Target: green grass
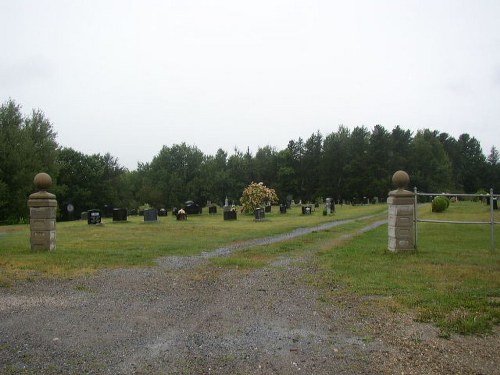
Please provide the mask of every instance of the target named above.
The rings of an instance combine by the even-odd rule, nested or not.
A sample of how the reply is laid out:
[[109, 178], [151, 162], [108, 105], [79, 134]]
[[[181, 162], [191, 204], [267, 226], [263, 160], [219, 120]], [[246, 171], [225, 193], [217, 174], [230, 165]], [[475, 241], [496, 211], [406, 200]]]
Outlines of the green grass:
[[[387, 250], [388, 241], [386, 225], [361, 235], [356, 233], [370, 221], [362, 221], [349, 224], [268, 246], [260, 246], [235, 253], [224, 260], [213, 259], [214, 263], [232, 267], [251, 268], [270, 263], [285, 254], [293, 257], [306, 254], [316, 255], [313, 260], [321, 271], [320, 276], [314, 275], [310, 281], [325, 292], [319, 299], [328, 303], [338, 303], [348, 293], [369, 297], [369, 303], [381, 303], [396, 311], [413, 310], [418, 321], [432, 322], [440, 328], [442, 337], [446, 337], [453, 333], [467, 334], [488, 334], [500, 320], [500, 250], [492, 252], [490, 248], [490, 227], [486, 225], [463, 225], [419, 223], [419, 250], [403, 253], [392, 253]], [[488, 207], [478, 203], [462, 202], [450, 206], [446, 212], [437, 214], [431, 212], [430, 204], [419, 207], [419, 217], [448, 220], [487, 221], [489, 217]], [[497, 239], [500, 234], [499, 229], [495, 228]], [[349, 234], [354, 235], [352, 239], [346, 238]]]
[[[267, 246], [260, 246], [237, 252], [226, 257], [210, 259], [217, 266], [239, 269], [253, 269], [268, 265], [283, 256], [292, 257], [308, 254], [320, 272], [310, 281], [323, 290], [321, 301], [336, 303], [349, 293], [370, 297], [370, 303], [387, 304], [391, 309], [414, 312], [417, 320], [436, 324], [445, 338], [453, 333], [468, 334], [488, 334], [500, 321], [500, 248], [493, 252], [490, 247], [490, 227], [486, 225], [465, 225], [418, 223], [418, 250], [404, 253], [392, 253], [387, 250], [387, 225], [360, 235], [355, 234], [371, 221], [380, 219], [380, 215], [372, 220], [357, 221], [338, 227]], [[338, 207], [334, 217], [323, 216], [321, 208], [310, 216], [302, 216], [298, 207], [283, 215], [279, 215], [277, 208], [262, 222], [255, 222], [252, 216], [239, 215], [237, 221], [223, 221], [221, 216], [192, 216], [185, 222], [177, 222], [170, 215], [156, 224], [144, 224], [140, 218], [133, 218], [127, 223], [113, 223], [108, 219], [103, 226], [90, 226], [83, 222], [57, 223], [57, 250], [53, 252], [32, 252], [29, 248], [29, 225], [0, 227], [0, 286], [9, 286], [13, 280], [41, 277], [71, 277], [98, 269], [152, 265], [157, 257], [171, 255], [192, 255], [228, 244], [290, 231], [298, 227], [313, 226], [324, 222], [384, 212], [385, 205], [355, 207], [349, 206]], [[432, 213], [430, 204], [419, 206], [419, 218], [432, 219], [489, 221], [489, 208], [478, 202], [452, 203], [444, 213]], [[495, 228], [495, 238], [500, 239], [498, 224]], [[352, 239], [348, 238], [349, 233], [355, 235]]]
[[[384, 226], [358, 237], [340, 248], [331, 247], [318, 253], [325, 270], [324, 282], [346, 284], [351, 292], [366, 296], [380, 296], [382, 301], [393, 304], [393, 308], [407, 308], [415, 311], [418, 320], [435, 323], [441, 330], [443, 337], [452, 333], [469, 334], [481, 334], [490, 333], [494, 325], [498, 325], [500, 318], [500, 250], [492, 252], [490, 248], [490, 227], [486, 225], [463, 225], [419, 223], [419, 234], [418, 251], [406, 253], [392, 253], [387, 250], [387, 227]], [[444, 214], [428, 214], [431, 205], [425, 205], [419, 209], [419, 216], [433, 217], [439, 215], [439, 219], [456, 220], [478, 220], [489, 215], [485, 206], [470, 202], [462, 202], [451, 206]], [[495, 228], [496, 238], [500, 233], [499, 229]]]
[[57, 249], [51, 252], [34, 252], [30, 250], [29, 225], [6, 226], [0, 227], [0, 286], [10, 286], [15, 279], [31, 279], [39, 277], [72, 277], [104, 268], [143, 266], [153, 265], [156, 258], [171, 255], [192, 255], [228, 244], [290, 231], [298, 227], [308, 227], [330, 221], [383, 212], [386, 208], [384, 204], [368, 206], [348, 206], [338, 207], [335, 216], [323, 216], [321, 207], [311, 215], [302, 215], [300, 207], [296, 207], [281, 215], [277, 207], [273, 207], [273, 212], [266, 214], [266, 221], [255, 222], [253, 216], [239, 214], [237, 221], [224, 221], [221, 213], [213, 215], [190, 216], [187, 221], [176, 221], [172, 216], [162, 217], [159, 223], [144, 223], [142, 217], [129, 217], [129, 221], [124, 223], [114, 222], [110, 219], [104, 219], [101, 226], [89, 225], [83, 221], [57, 223]]

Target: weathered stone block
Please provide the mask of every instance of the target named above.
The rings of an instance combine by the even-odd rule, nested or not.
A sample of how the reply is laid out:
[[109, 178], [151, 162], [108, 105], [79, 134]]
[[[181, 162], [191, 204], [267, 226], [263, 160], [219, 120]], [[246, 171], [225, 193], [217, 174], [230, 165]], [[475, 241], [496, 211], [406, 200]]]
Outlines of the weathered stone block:
[[30, 224], [32, 232], [33, 231], [48, 231], [55, 230], [56, 228], [56, 220], [54, 219], [30, 219]]
[[55, 219], [56, 217], [56, 211], [55, 207], [30, 207], [30, 219]]

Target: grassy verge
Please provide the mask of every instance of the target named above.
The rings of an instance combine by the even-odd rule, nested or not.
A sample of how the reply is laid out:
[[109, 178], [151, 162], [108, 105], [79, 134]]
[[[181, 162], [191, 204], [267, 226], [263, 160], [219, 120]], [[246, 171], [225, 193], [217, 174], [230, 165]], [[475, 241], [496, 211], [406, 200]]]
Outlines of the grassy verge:
[[[314, 259], [321, 270], [319, 278], [315, 275], [314, 284], [323, 288], [325, 295], [321, 298], [334, 304], [348, 293], [376, 298], [369, 298], [370, 303], [382, 303], [397, 311], [408, 310], [415, 312], [417, 320], [436, 324], [445, 338], [452, 333], [469, 334], [488, 334], [500, 321], [500, 249], [493, 253], [490, 248], [490, 229], [488, 225], [463, 225], [420, 223], [419, 228], [419, 251], [404, 253], [392, 253], [387, 250], [387, 225], [382, 226], [372, 231], [353, 237], [367, 222], [355, 222], [348, 225], [321, 232], [314, 233], [294, 240], [250, 249], [233, 254], [229, 257], [211, 260], [216, 264], [229, 267], [252, 268], [268, 264], [284, 254], [292, 255], [315, 254]], [[420, 207], [418, 216], [434, 219], [487, 221], [489, 216], [488, 208], [478, 203], [463, 202], [451, 205], [445, 213], [437, 214], [431, 212], [430, 204]], [[496, 227], [497, 239], [500, 232]]]
[[[414, 311], [418, 320], [437, 324], [445, 337], [452, 333], [469, 334], [487, 334], [500, 322], [500, 248], [493, 253], [490, 248], [490, 227], [486, 225], [463, 225], [419, 223], [418, 251], [397, 254], [387, 251], [387, 225], [349, 239], [371, 221], [363, 220], [267, 246], [261, 246], [238, 252], [226, 257], [211, 259], [218, 266], [248, 269], [265, 266], [285, 255], [298, 255], [309, 254], [321, 270], [314, 283], [325, 290], [325, 300], [333, 301], [346, 292], [373, 297], [370, 301], [387, 304], [393, 309]], [[0, 227], [0, 285], [7, 286], [12, 280], [46, 276], [70, 277], [103, 268], [153, 265], [155, 257], [170, 255], [191, 255], [235, 242], [287, 232], [298, 227], [314, 226], [328, 221], [357, 217], [385, 211], [385, 205], [358, 207], [338, 207], [335, 217], [326, 217], [319, 211], [310, 216], [301, 216], [299, 207], [282, 216], [276, 212], [266, 215], [267, 221], [255, 222], [252, 217], [239, 215], [236, 222], [223, 222], [222, 215], [190, 217], [187, 222], [178, 222], [167, 216], [157, 224], [144, 224], [140, 218], [133, 218], [127, 223], [113, 223], [107, 220], [103, 226], [89, 226], [83, 222], [58, 223], [58, 234], [57, 250], [53, 252], [30, 252], [29, 247], [29, 226]], [[462, 202], [454, 203], [443, 213], [432, 213], [429, 204], [419, 207], [419, 217], [434, 219], [487, 221], [490, 217], [488, 207], [479, 203]], [[496, 225], [495, 236], [499, 240], [500, 231]]]
[[17, 279], [28, 279], [40, 277], [72, 277], [104, 268], [147, 266], [154, 264], [154, 259], [162, 256], [175, 255], [191, 255], [232, 243], [287, 232], [299, 227], [313, 226], [329, 221], [350, 218], [382, 212], [386, 209], [385, 205], [339, 207], [334, 216], [323, 216], [321, 208], [311, 215], [302, 215], [300, 207], [296, 207], [281, 215], [277, 207], [273, 207], [273, 212], [266, 214], [266, 221], [255, 222], [252, 215], [238, 215], [237, 221], [224, 221], [221, 213], [215, 216], [206, 214], [198, 216], [190, 216], [187, 221], [176, 221], [172, 216], [162, 217], [158, 223], [144, 223], [141, 217], [129, 217], [129, 221], [124, 223], [113, 223], [111, 219], [105, 219], [102, 226], [89, 225], [82, 221], [57, 223], [57, 250], [52, 252], [32, 252], [29, 248], [29, 225], [8, 226], [0, 227], [0, 286], [7, 286]]

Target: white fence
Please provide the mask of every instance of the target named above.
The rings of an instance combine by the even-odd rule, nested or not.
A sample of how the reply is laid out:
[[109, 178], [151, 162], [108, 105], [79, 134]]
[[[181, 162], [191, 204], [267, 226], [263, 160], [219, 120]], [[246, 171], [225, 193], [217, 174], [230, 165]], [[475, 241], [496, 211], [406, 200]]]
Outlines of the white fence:
[[[417, 247], [418, 239], [418, 222], [438, 223], [459, 224], [477, 224], [490, 225], [490, 235], [491, 251], [495, 251], [495, 236], [494, 225], [500, 223], [495, 221], [494, 214], [494, 199], [498, 199], [499, 195], [493, 194], [493, 189], [490, 189], [490, 194], [462, 194], [440, 193], [422, 193], [418, 192], [416, 187], [414, 188], [415, 198], [414, 212], [415, 228], [415, 247]], [[433, 220], [419, 219], [417, 215], [417, 204], [418, 196], [439, 196], [439, 195], [443, 196], [454, 197], [479, 197], [489, 199], [490, 215], [490, 221], [459, 221], [437, 220]]]

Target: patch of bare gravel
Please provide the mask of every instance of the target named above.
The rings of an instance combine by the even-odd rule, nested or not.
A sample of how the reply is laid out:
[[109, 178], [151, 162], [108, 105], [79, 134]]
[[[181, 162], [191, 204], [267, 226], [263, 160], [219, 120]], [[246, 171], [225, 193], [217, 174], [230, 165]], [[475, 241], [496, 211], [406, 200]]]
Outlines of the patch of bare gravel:
[[0, 374], [498, 374], [499, 350], [498, 336], [439, 338], [437, 330], [429, 325], [414, 322], [409, 315], [392, 313], [380, 302], [343, 293], [337, 300], [324, 299], [328, 292], [310, 283], [318, 272], [311, 257], [300, 258], [282, 257], [261, 270], [244, 270], [219, 268], [208, 262], [209, 255], [195, 257], [171, 257], [160, 260], [157, 267], [101, 271], [94, 276], [68, 280], [41, 280], [0, 289]]

